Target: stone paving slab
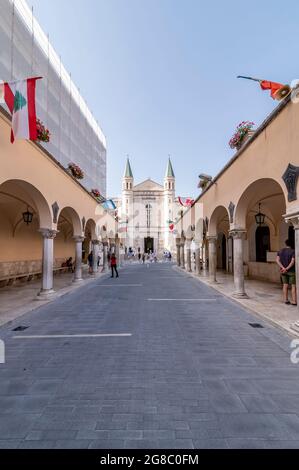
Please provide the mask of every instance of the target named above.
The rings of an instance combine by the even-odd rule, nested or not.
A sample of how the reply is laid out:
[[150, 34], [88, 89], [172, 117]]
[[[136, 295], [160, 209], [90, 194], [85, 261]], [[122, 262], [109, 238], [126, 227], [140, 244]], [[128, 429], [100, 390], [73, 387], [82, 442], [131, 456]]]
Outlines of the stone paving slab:
[[[245, 287], [248, 298], [234, 298], [234, 301], [240, 304], [254, 313], [258, 316], [287, 332], [291, 335], [297, 337], [299, 336], [299, 312], [297, 308], [290, 305], [286, 306], [282, 299], [282, 291], [281, 286], [277, 283], [251, 279], [245, 279]], [[234, 291], [234, 281], [232, 275], [221, 271], [217, 271], [217, 283], [210, 284], [207, 271], [202, 271], [199, 277], [195, 272], [195, 265], [191, 273], [184, 271], [179, 268], [175, 267], [175, 270], [183, 272], [187, 276], [191, 276], [198, 281], [210, 286], [217, 291], [232, 299]]]
[[[157, 264], [148, 266], [130, 265], [115, 281], [115, 289], [108, 278], [98, 279], [1, 327], [0, 334], [6, 345], [6, 363], [0, 366], [0, 448], [88, 448], [92, 449], [137, 448], [203, 449], [211, 448], [299, 448], [299, 366], [290, 362], [290, 337], [263, 320], [263, 329], [254, 329], [248, 324], [257, 320], [255, 316], [209, 287], [192, 278], [176, 273], [170, 265]], [[130, 337], [74, 337], [41, 339], [39, 335], [75, 335], [81, 334], [130, 333]], [[11, 331], [21, 323], [29, 328], [19, 334]], [[35, 339], [14, 339], [23, 335], [37, 335]], [[181, 298], [193, 299], [193, 302], [181, 302]], [[156, 302], [149, 299], [164, 299], [173, 299]], [[213, 299], [206, 302], [195, 299]]]

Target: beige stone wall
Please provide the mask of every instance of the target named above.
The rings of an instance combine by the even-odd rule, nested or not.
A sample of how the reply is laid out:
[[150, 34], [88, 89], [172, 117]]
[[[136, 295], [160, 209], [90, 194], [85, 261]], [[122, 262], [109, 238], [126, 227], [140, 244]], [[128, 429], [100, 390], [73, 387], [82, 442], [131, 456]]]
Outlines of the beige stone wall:
[[[286, 169], [289, 163], [299, 166], [299, 105], [289, 102], [267, 127], [262, 131], [260, 135], [241, 152], [238, 157], [205, 193], [198, 203], [203, 203], [203, 216], [210, 219], [216, 207], [221, 206], [228, 208], [231, 201], [237, 206], [244, 191], [253, 183], [262, 179], [272, 179], [278, 183], [284, 195], [288, 213], [299, 211], [299, 200], [287, 203], [287, 191], [282, 176]], [[239, 219], [235, 221], [235, 225], [241, 224], [242, 220], [239, 216]]]
[[[33, 143], [26, 141], [17, 141], [13, 144], [10, 143], [10, 123], [7, 117], [0, 112], [0, 259], [0, 277], [5, 275], [41, 271], [42, 247], [43, 240], [39, 229], [52, 229], [59, 232], [54, 242], [54, 266], [60, 266], [63, 261], [70, 256], [75, 257], [75, 243], [73, 239], [74, 235], [80, 236], [85, 234], [89, 239], [97, 238], [101, 231], [101, 225], [108, 222], [111, 230], [114, 220], [110, 215], [105, 215], [102, 207], [49, 155]], [[27, 226], [22, 219], [22, 213], [28, 208], [33, 214], [33, 222]], [[57, 216], [58, 223], [53, 220], [53, 213], [52, 206], [55, 202], [60, 207]], [[84, 234], [83, 225], [84, 219], [87, 227]]]
[[[177, 225], [178, 234], [188, 233], [192, 212], [196, 214], [195, 227], [200, 227], [208, 220], [207, 236], [218, 236], [220, 232], [227, 234], [230, 230], [241, 229], [247, 231], [247, 238], [244, 242], [244, 260], [248, 265], [249, 276], [279, 282], [280, 279], [276, 264], [270, 263], [257, 263], [255, 238], [256, 228], [255, 216], [259, 208], [258, 204], [261, 203], [261, 210], [266, 216], [265, 223], [270, 229], [270, 250], [274, 252], [280, 249], [288, 235], [288, 227], [283, 215], [295, 213], [299, 210], [299, 198], [289, 203], [287, 189], [282, 177], [289, 164], [299, 166], [299, 105], [289, 101], [285, 103], [280, 103], [278, 107], [256, 133], [253, 139], [246, 144], [232, 159], [198, 200], [193, 208], [187, 212]], [[235, 207], [232, 223], [230, 220], [229, 207], [232, 202]], [[217, 249], [218, 264], [221, 264], [221, 250]], [[200, 233], [195, 234], [198, 238], [203, 236], [203, 231], [201, 227]], [[297, 191], [299, 197], [299, 189], [297, 183]]]

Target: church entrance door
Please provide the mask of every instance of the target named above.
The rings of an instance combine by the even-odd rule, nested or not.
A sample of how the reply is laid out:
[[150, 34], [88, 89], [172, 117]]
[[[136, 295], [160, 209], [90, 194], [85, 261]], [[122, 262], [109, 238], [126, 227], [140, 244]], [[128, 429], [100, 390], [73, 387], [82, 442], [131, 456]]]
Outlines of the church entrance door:
[[144, 237], [144, 251], [145, 253], [154, 252], [154, 239], [150, 237], [146, 237], [145, 239]]

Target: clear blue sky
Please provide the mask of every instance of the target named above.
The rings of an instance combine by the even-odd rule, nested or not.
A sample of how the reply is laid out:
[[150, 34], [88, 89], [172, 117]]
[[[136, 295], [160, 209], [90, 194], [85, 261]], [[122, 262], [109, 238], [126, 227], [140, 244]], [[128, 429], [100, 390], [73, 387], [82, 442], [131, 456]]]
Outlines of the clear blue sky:
[[199, 172], [215, 175], [233, 154], [227, 143], [237, 124], [243, 120], [252, 120], [258, 125], [277, 104], [253, 82], [235, 79], [238, 73], [288, 83], [299, 77], [298, 54], [299, 28], [299, 1], [289, 1], [285, 7], [279, 2], [241, 1], [161, 0], [29, 0], [43, 29], [50, 34], [50, 39], [99, 122], [106, 134], [108, 145], [108, 195], [119, 195], [126, 154], [130, 156], [136, 183], [150, 176], [159, 183], [163, 180], [168, 154], [171, 155], [177, 182], [177, 195], [194, 196], [198, 194], [197, 184]]

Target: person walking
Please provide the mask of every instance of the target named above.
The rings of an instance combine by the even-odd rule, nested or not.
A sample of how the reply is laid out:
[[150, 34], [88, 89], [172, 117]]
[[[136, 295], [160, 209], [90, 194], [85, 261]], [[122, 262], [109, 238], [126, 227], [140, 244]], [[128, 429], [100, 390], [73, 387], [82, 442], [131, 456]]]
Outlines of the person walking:
[[111, 268], [111, 278], [114, 278], [114, 270], [116, 274], [116, 277], [120, 277], [119, 276], [117, 268], [117, 259], [115, 253], [111, 254], [110, 264]]
[[[283, 285], [283, 299], [286, 304], [297, 305], [296, 281], [295, 264], [295, 250], [291, 246], [290, 240], [286, 240], [285, 243], [286, 247], [279, 251], [277, 254], [276, 262], [280, 268], [281, 277]], [[288, 299], [288, 292], [290, 286], [291, 288], [291, 294], [292, 300], [291, 303]]]

